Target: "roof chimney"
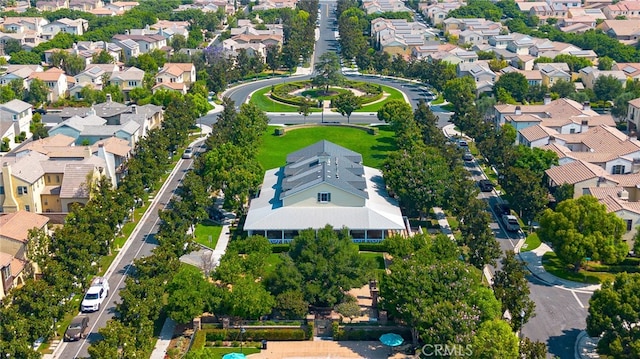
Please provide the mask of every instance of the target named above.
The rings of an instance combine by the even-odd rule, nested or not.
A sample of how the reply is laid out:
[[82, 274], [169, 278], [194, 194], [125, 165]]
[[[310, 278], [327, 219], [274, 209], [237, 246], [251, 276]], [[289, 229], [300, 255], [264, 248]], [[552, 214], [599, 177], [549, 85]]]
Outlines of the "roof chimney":
[[586, 111], [591, 110], [590, 103], [589, 101], [585, 101], [583, 104], [583, 110]]
[[625, 200], [625, 201], [629, 199], [629, 192], [627, 191], [623, 188], [619, 193], [618, 191], [618, 196], [621, 200]]
[[549, 105], [551, 101], [551, 97], [549, 93], [547, 93], [544, 95], [543, 104], [545, 105]]
[[107, 103], [111, 103], [112, 101], [112, 96], [109, 92], [107, 95], [106, 93], [106, 101]]
[[521, 115], [522, 113], [521, 108], [520, 106], [516, 106], [515, 109], [515, 115]]

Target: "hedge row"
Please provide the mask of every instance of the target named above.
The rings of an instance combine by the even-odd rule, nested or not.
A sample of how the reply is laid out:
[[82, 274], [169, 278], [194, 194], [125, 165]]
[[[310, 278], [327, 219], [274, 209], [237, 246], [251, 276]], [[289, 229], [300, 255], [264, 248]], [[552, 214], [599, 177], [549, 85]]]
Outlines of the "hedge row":
[[360, 252], [361, 251], [374, 252], [386, 252], [387, 248], [385, 244], [383, 243], [360, 243], [358, 244]]
[[[305, 88], [306, 84], [303, 82], [291, 82], [272, 86], [271, 94], [270, 95], [272, 99], [280, 102], [292, 105], [299, 106], [304, 104], [305, 99], [300, 96], [292, 95], [289, 93], [291, 92]], [[317, 107], [319, 103], [315, 100], [310, 100], [310, 105]]]
[[289, 251], [290, 247], [290, 245], [288, 244], [274, 244], [271, 246], [272, 252], [273, 253], [284, 253]]
[[299, 341], [308, 340], [310, 337], [307, 331], [301, 328], [266, 329], [257, 329], [245, 328], [246, 332], [241, 335], [240, 330], [238, 329], [203, 329], [205, 336], [207, 342], [214, 342], [219, 340], [228, 341], [240, 340], [241, 336], [244, 340], [255, 341], [266, 340], [289, 341]]
[[375, 95], [384, 93], [383, 92], [382, 86], [377, 84], [364, 82], [354, 81], [347, 81], [347, 87], [348, 87], [359, 90], [367, 94], [371, 94]]
[[[337, 341], [375, 341], [379, 340], [380, 336], [390, 332], [390, 330], [385, 328], [373, 329], [362, 329], [347, 327], [335, 329], [334, 326], [333, 339]], [[402, 330], [398, 329], [391, 330], [391, 332], [401, 335], [407, 342], [411, 341], [411, 331], [407, 328]]]

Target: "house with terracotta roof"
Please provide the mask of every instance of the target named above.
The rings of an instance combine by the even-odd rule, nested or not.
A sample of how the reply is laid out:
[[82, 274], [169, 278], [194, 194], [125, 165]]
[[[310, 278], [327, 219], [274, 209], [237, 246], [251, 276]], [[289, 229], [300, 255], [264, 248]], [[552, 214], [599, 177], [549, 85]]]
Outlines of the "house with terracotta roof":
[[23, 272], [27, 262], [18, 259], [8, 254], [0, 252], [0, 299], [7, 295], [12, 288], [18, 288], [24, 284]]
[[64, 71], [58, 68], [54, 67], [42, 72], [33, 72], [26, 80], [27, 86], [29, 86], [34, 79], [38, 79], [44, 82], [49, 91], [47, 100], [53, 102], [57, 101], [58, 99], [66, 97], [70, 81], [75, 83], [75, 79], [66, 75]]
[[72, 10], [76, 10], [80, 11], [87, 12], [91, 10], [98, 9], [103, 7], [103, 2], [100, 0], [70, 0], [69, 3], [69, 8]]
[[191, 63], [166, 63], [156, 76], [156, 83], [183, 83], [188, 86], [196, 81], [196, 73], [195, 66]]
[[40, 11], [47, 11], [51, 12], [56, 11], [62, 9], [69, 8], [69, 1], [67, 0], [37, 0], [36, 3], [35, 7]]
[[25, 138], [30, 138], [31, 136], [30, 126], [32, 118], [32, 105], [20, 100], [15, 99], [0, 105], [0, 138], [9, 138], [9, 148], [13, 149], [19, 144], [15, 142], [16, 135], [17, 136], [24, 132]]
[[622, 71], [626, 75], [628, 79], [640, 79], [640, 63], [614, 63], [612, 67], [612, 70]]
[[[0, 216], [0, 256], [4, 256], [8, 255], [12, 257], [11, 262], [6, 261], [5, 264], [9, 262], [10, 270], [4, 269], [0, 263], [0, 275], [3, 275], [0, 281], [0, 299], [4, 296], [9, 289], [20, 286], [26, 278], [23, 275], [23, 270], [29, 261], [27, 249], [29, 241], [29, 231], [33, 229], [48, 231], [47, 225], [49, 221], [49, 217], [21, 210], [20, 211]], [[33, 263], [32, 268], [34, 273], [30, 273], [31, 276], [39, 271], [37, 265]], [[11, 272], [11, 276], [7, 275]]]
[[629, 19], [625, 20], [605, 20], [596, 27], [601, 30], [611, 37], [616, 39], [625, 44], [630, 45], [634, 45], [638, 43], [638, 39], [640, 36], [640, 19]]
[[2, 212], [11, 213], [21, 210], [38, 213], [51, 212], [68, 212], [73, 204], [85, 205], [88, 201], [90, 194], [87, 178], [96, 179], [106, 165], [104, 159], [93, 155], [90, 147], [76, 146], [70, 146], [43, 154], [35, 150], [21, 149], [20, 154], [8, 154], [3, 157], [3, 164], [1, 168], [2, 180], [0, 184], [4, 189], [4, 193], [0, 197], [0, 208]]
[[116, 2], [105, 3], [104, 8], [108, 10], [113, 11], [118, 15], [122, 14], [126, 11], [130, 10], [139, 5], [139, 3], [138, 2], [128, 1], [114, 1]]
[[628, 127], [630, 132], [635, 133], [637, 132], [638, 128], [640, 128], [640, 98], [639, 98], [628, 101], [628, 108], [627, 121]]
[[614, 20], [615, 18], [620, 16], [629, 19], [640, 18], [640, 2], [636, 1], [621, 1], [614, 4], [610, 4], [602, 8], [602, 11], [606, 18], [610, 20]]
[[565, 184], [571, 184], [574, 188], [574, 199], [589, 193], [589, 188], [594, 187], [613, 187], [619, 184], [608, 177], [609, 174], [602, 168], [596, 165], [581, 160], [577, 160], [561, 166], [555, 166], [545, 171], [548, 181], [548, 186], [552, 189]]
[[[582, 121], [578, 117], [584, 117], [584, 119], [596, 118], [600, 118], [601, 115], [591, 109], [589, 103], [585, 103], [581, 104], [571, 99], [563, 98], [551, 101], [550, 97], [546, 96], [542, 105], [520, 105], [500, 104], [494, 106], [494, 121], [497, 126], [501, 126], [507, 123], [511, 125], [518, 131], [522, 129], [537, 124], [541, 124], [544, 120], [551, 128], [558, 127], [562, 133], [580, 132], [582, 128]], [[563, 127], [556, 124], [550, 125], [551, 121], [561, 121], [571, 125]], [[611, 119], [607, 124], [613, 123], [613, 119]]]
[[614, 213], [626, 223], [626, 232], [622, 235], [623, 240], [628, 241], [633, 240], [637, 232], [637, 228], [640, 224], [640, 200], [637, 196], [638, 191], [635, 184], [631, 187], [626, 187], [620, 185], [613, 187], [588, 187], [588, 194], [598, 199], [598, 201], [606, 206], [608, 213]]

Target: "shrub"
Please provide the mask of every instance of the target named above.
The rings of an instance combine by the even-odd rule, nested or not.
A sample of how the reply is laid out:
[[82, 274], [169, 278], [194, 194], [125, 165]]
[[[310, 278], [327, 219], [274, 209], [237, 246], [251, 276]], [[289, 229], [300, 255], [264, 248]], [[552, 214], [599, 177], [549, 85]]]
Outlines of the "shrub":
[[383, 243], [360, 243], [358, 244], [360, 252], [361, 251], [374, 252], [386, 252], [387, 250], [386, 245]]
[[[268, 340], [285, 341], [298, 341], [308, 339], [307, 333], [304, 329], [300, 328], [258, 329], [245, 328], [246, 332], [242, 336], [243, 340], [252, 341]], [[241, 334], [239, 329], [209, 329], [207, 330], [202, 330], [206, 332], [206, 341], [210, 342], [220, 340], [240, 340]]]
[[376, 127], [373, 127], [368, 129], [368, 133], [372, 135], [378, 135], [379, 131], [380, 130]]
[[241, 344], [237, 341], [233, 341], [231, 344], [232, 347], [239, 347], [240, 345]]
[[[334, 334], [333, 336], [334, 340], [351, 341], [372, 341], [379, 340], [379, 337], [384, 334], [391, 332], [388, 328], [363, 329], [346, 326], [347, 327], [341, 328], [336, 332], [334, 329]], [[411, 335], [410, 330], [407, 328], [402, 330], [392, 330], [392, 332], [396, 333], [400, 335], [407, 341], [411, 341]]]
[[277, 136], [281, 136], [285, 134], [285, 129], [283, 128], [277, 128], [274, 130], [274, 134]]
[[220, 340], [216, 340], [218, 341], [215, 341], [214, 345], [217, 347], [221, 347], [223, 344], [224, 343]]
[[290, 247], [290, 245], [288, 244], [275, 244], [271, 246], [272, 252], [273, 253], [284, 253], [289, 251]]

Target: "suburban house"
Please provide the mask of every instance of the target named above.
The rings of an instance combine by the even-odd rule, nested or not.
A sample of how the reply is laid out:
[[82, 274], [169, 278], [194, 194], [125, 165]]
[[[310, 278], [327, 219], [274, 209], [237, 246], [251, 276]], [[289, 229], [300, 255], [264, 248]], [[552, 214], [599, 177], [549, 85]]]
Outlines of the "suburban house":
[[636, 1], [621, 1], [614, 4], [610, 4], [602, 8], [602, 11], [606, 18], [610, 20], [614, 20], [615, 18], [620, 16], [629, 19], [640, 18], [640, 2]]
[[76, 145], [92, 145], [99, 141], [114, 137], [125, 140], [132, 149], [139, 139], [146, 135], [148, 131], [159, 126], [163, 117], [161, 107], [150, 104], [142, 106], [132, 105], [128, 106], [117, 102], [113, 102], [108, 93], [106, 102], [94, 105], [90, 108], [70, 108], [62, 110], [61, 116], [64, 120], [49, 130], [49, 135], [62, 134], [73, 138]]
[[476, 95], [479, 95], [484, 92], [492, 92], [496, 79], [496, 75], [490, 68], [487, 60], [480, 60], [482, 61], [458, 63], [457, 68], [457, 77], [470, 76], [474, 79], [476, 86]]
[[20, 100], [15, 99], [0, 105], [0, 139], [5, 138], [9, 139], [9, 148], [12, 149], [18, 145], [15, 141], [16, 136], [24, 132], [26, 138], [31, 137], [30, 126], [32, 115], [32, 106], [29, 104]]
[[62, 69], [54, 67], [42, 72], [34, 72], [26, 79], [27, 89], [35, 78], [43, 81], [49, 90], [48, 101], [54, 102], [61, 98], [66, 97], [70, 82], [75, 82], [74, 77], [68, 77]]
[[411, 12], [412, 10], [405, 6], [404, 2], [400, 0], [364, 0], [362, 3], [362, 7], [367, 15], [389, 12]]
[[[638, 192], [635, 184], [629, 186], [625, 186], [621, 183], [614, 187], [589, 187], [587, 191], [589, 195], [593, 196], [599, 200], [599, 202], [605, 205], [609, 213], [614, 213], [626, 223], [626, 231], [622, 238], [626, 241], [633, 240], [637, 232], [637, 226], [640, 225], [640, 198], [637, 197]], [[636, 177], [633, 182], [637, 183], [637, 175], [632, 177]]]
[[[86, 184], [88, 178], [97, 178], [106, 165], [104, 159], [93, 155], [90, 147], [74, 146], [67, 146], [62, 150], [53, 151], [45, 154], [25, 148], [18, 153], [3, 156], [2, 173], [2, 180], [0, 186], [4, 188], [4, 194], [0, 195], [0, 210], [9, 214], [21, 210], [38, 213], [49, 212], [68, 212], [73, 204], [85, 205], [88, 201], [90, 193]], [[52, 142], [59, 139], [51, 138]], [[65, 139], [66, 144], [70, 139]]]
[[84, 34], [88, 27], [88, 21], [84, 19], [79, 18], [74, 20], [66, 18], [62, 18], [49, 23], [44, 26], [41, 35], [44, 40], [50, 40], [57, 34], [61, 32], [79, 36]]
[[142, 70], [135, 67], [131, 67], [123, 71], [112, 72], [108, 82], [111, 84], [116, 85], [121, 88], [125, 96], [125, 98], [129, 98], [129, 92], [135, 88], [144, 87], [144, 78], [145, 72]]
[[[551, 127], [562, 133], [571, 133], [582, 132], [585, 128], [582, 127], [582, 120], [589, 120], [593, 118], [603, 122], [594, 122], [594, 120], [586, 124], [589, 126], [593, 126], [603, 123], [616, 125], [611, 116], [603, 116], [592, 110], [589, 103], [581, 104], [568, 98], [562, 98], [551, 101], [550, 97], [546, 96], [542, 105], [522, 105], [500, 104], [494, 106], [494, 122], [496, 126], [501, 126], [505, 124], [509, 124], [519, 131], [527, 127], [546, 122], [546, 127]], [[563, 126], [566, 121], [567, 127]]]
[[[167, 46], [167, 42], [166, 38], [162, 35], [157, 34], [151, 35], [140, 35], [122, 34], [118, 34], [113, 36], [113, 42], [122, 47], [125, 51], [125, 56], [128, 60], [129, 57], [136, 56], [155, 50], [160, 50]], [[126, 40], [130, 40], [137, 44], [139, 53], [134, 56], [133, 53], [136, 52], [132, 49], [130, 55], [125, 48], [130, 46], [130, 43]]]
[[103, 2], [100, 0], [70, 0], [69, 3], [69, 8], [72, 10], [76, 10], [80, 11], [87, 12], [91, 10], [98, 9], [103, 7]]
[[597, 79], [604, 76], [604, 77], [608, 76], [613, 77], [619, 81], [624, 88], [626, 86], [627, 76], [623, 71], [618, 70], [614, 70], [608, 71], [600, 70], [596, 67], [590, 66], [579, 70], [577, 75], [579, 79], [581, 79], [586, 89], [587, 88], [592, 89]]
[[638, 43], [638, 38], [640, 35], [640, 19], [630, 19], [626, 20], [605, 20], [596, 27], [601, 30], [611, 37], [616, 39], [625, 44], [630, 45], [634, 45]]
[[420, 2], [419, 5], [423, 14], [432, 26], [436, 26], [444, 22], [449, 12], [459, 8], [463, 3], [457, 2], [429, 3], [424, 3]]
[[49, 11], [51, 12], [62, 9], [69, 8], [69, 1], [67, 0], [37, 0], [36, 3], [35, 7], [40, 11]]
[[501, 73], [504, 74], [512, 72], [516, 72], [522, 74], [527, 79], [529, 86], [536, 86], [542, 84], [542, 76], [539, 70], [523, 70], [510, 66], [508, 66], [500, 70]]
[[371, 33], [374, 37], [382, 50], [392, 56], [396, 55], [408, 58], [410, 57], [414, 49], [428, 44], [428, 42], [437, 39], [437, 35], [428, 29], [426, 25], [418, 22], [408, 22], [404, 19], [391, 19], [377, 18], [371, 21]]
[[139, 5], [139, 3], [138, 2], [130, 1], [114, 1], [116, 2], [105, 3], [105, 4], [104, 8], [108, 10], [114, 11], [117, 15], [121, 15], [122, 14], [126, 11], [130, 10]]
[[552, 87], [555, 83], [561, 80], [568, 82], [572, 81], [571, 72], [569, 66], [565, 63], [541, 63], [535, 65], [534, 68], [539, 70], [541, 74], [542, 80], [542, 84], [548, 87]]
[[330, 225], [337, 229], [348, 228], [353, 240], [357, 242], [379, 242], [391, 235], [406, 233], [406, 226], [396, 200], [388, 196], [380, 170], [362, 165], [362, 156], [358, 153], [324, 140], [289, 154], [283, 167], [267, 170], [258, 196], [251, 201], [244, 228], [251, 235], [263, 235], [273, 243], [288, 243], [302, 230], [310, 228], [317, 229]]
[[640, 63], [614, 63], [612, 67], [612, 71], [613, 70], [623, 71], [625, 75], [626, 75], [628, 79], [640, 79]]
[[181, 91], [182, 93], [186, 93], [186, 90], [192, 83], [196, 81], [196, 73], [195, 66], [191, 63], [165, 63], [164, 67], [160, 70], [156, 76], [156, 84], [154, 87], [154, 91], [158, 88], [163, 88]]
[[628, 101], [628, 105], [627, 122], [630, 133], [636, 133], [640, 127], [640, 97], [632, 100]]
[[[298, 1], [296, 0], [263, 0], [265, 1], [260, 1], [260, 3], [252, 7], [253, 11], [275, 9], [288, 8], [295, 9]], [[228, 8], [227, 11], [228, 14]]]
[[13, 213], [0, 216], [0, 299], [4, 297], [10, 289], [20, 287], [26, 279], [25, 269], [28, 262], [27, 254], [28, 234], [29, 230], [34, 229], [39, 229], [47, 231], [48, 218], [44, 216], [24, 211], [20, 211]]
[[0, 85], [5, 85], [9, 84], [12, 80], [18, 80], [23, 83], [23, 87], [27, 88], [26, 80], [32, 73], [37, 72], [42, 72], [44, 71], [41, 65], [7, 65], [5, 73], [0, 77]]

